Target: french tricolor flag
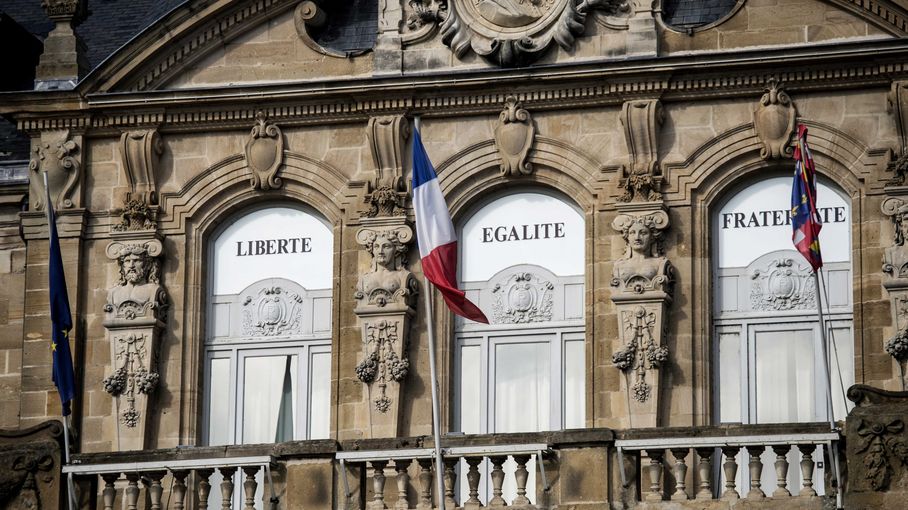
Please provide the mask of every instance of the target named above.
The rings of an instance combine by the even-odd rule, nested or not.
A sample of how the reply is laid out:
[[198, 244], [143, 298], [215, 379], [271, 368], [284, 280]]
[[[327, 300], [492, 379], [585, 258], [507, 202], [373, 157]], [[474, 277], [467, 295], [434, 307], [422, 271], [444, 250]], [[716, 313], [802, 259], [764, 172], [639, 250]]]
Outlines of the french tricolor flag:
[[440, 188], [435, 170], [425, 151], [418, 130], [414, 129], [413, 154], [413, 205], [415, 213], [418, 244], [424, 275], [441, 293], [449, 308], [457, 314], [474, 321], [489, 324], [488, 320], [482, 311], [465, 297], [465, 293], [457, 287], [457, 239], [447, 206]]

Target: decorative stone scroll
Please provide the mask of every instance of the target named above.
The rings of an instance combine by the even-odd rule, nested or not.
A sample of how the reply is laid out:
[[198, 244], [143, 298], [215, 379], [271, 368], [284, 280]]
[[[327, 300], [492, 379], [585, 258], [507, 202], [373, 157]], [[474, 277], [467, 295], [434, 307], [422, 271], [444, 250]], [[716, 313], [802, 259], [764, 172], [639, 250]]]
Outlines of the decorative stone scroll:
[[401, 34], [401, 42], [404, 47], [428, 40], [437, 32], [439, 26], [447, 17], [447, 0], [408, 0], [406, 12], [406, 31]]
[[160, 136], [155, 129], [148, 129], [125, 132], [121, 135], [120, 144], [121, 161], [129, 186], [120, 211], [121, 219], [120, 223], [112, 225], [112, 231], [117, 232], [152, 230], [157, 228], [154, 206], [157, 202], [156, 178], [157, 166], [163, 147]]
[[505, 103], [505, 107], [499, 116], [499, 122], [494, 132], [495, 141], [501, 160], [500, 166], [502, 175], [511, 176], [530, 175], [533, 171], [532, 164], [526, 159], [534, 141], [536, 130], [529, 112], [524, 109], [515, 96], [508, 96]]
[[848, 389], [846, 396], [856, 404], [846, 418], [846, 455], [848, 479], [848, 488], [845, 492], [844, 508], [872, 508], [881, 506], [880, 492], [887, 492], [895, 506], [901, 506], [908, 494], [908, 433], [905, 422], [908, 412], [908, 392], [887, 391], [864, 385], [854, 385]]
[[906, 378], [906, 364], [908, 364], [908, 243], [908, 191], [903, 188], [893, 189], [887, 187], [887, 193], [896, 193], [900, 195], [887, 197], [881, 204], [882, 213], [891, 218], [893, 226], [893, 244], [884, 251], [882, 270], [884, 274], [883, 285], [890, 297], [893, 322], [895, 334], [885, 342], [884, 348], [898, 363], [901, 374], [902, 389], [906, 389], [908, 382]]
[[400, 218], [392, 218], [382, 221], [369, 223], [357, 233], [357, 240], [371, 255], [370, 269], [360, 276], [354, 295], [357, 303], [354, 311], [360, 319], [362, 330], [363, 360], [356, 366], [356, 375], [364, 383], [370, 418], [370, 437], [397, 437], [400, 432], [400, 406], [401, 386], [409, 370], [408, 349], [409, 322], [414, 315], [418, 287], [415, 277], [407, 268], [408, 245], [413, 239], [413, 230]]
[[369, 192], [366, 198], [366, 202], [369, 208], [363, 215], [368, 217], [387, 216], [405, 216], [406, 186], [403, 177], [403, 165], [406, 142], [409, 137], [409, 125], [405, 117], [399, 115], [370, 118], [367, 128], [367, 137], [375, 165], [374, 177], [369, 184]]
[[73, 136], [69, 130], [43, 131], [38, 139], [33, 142], [33, 156], [29, 163], [30, 177], [30, 193], [32, 209], [36, 211], [44, 210], [46, 198], [43, 173], [47, 175], [47, 182], [50, 189], [50, 196], [55, 209], [73, 208], [78, 205], [75, 201], [75, 191], [81, 177], [81, 136]]
[[662, 174], [658, 162], [658, 142], [659, 130], [663, 122], [664, 116], [660, 100], [637, 100], [625, 102], [623, 106], [620, 119], [624, 130], [629, 156], [629, 163], [622, 171], [623, 176], [618, 186], [624, 191], [618, 198], [620, 202], [643, 201], [661, 201]]
[[571, 49], [577, 36], [584, 32], [587, 15], [593, 10], [600, 10], [606, 13], [616, 14], [627, 10], [627, 0], [484, 0], [449, 0], [448, 5], [449, 15], [441, 27], [443, 43], [451, 48], [457, 57], [461, 58], [471, 50], [494, 64], [504, 67], [526, 66], [541, 57], [554, 41], [565, 50]]
[[264, 112], [260, 111], [256, 115], [256, 124], [251, 131], [245, 147], [246, 162], [252, 174], [251, 183], [253, 189], [267, 190], [280, 188], [282, 183], [277, 174], [283, 159], [284, 140], [280, 128], [268, 120]]
[[611, 357], [615, 366], [626, 374], [625, 384], [629, 395], [631, 423], [633, 427], [656, 427], [659, 395], [660, 369], [669, 360], [669, 352], [665, 344], [666, 313], [672, 299], [674, 276], [673, 266], [664, 255], [663, 232], [669, 225], [668, 214], [662, 209], [629, 208], [625, 206], [626, 213], [618, 214], [611, 226], [622, 235], [626, 244], [625, 255], [614, 263], [612, 284], [613, 289], [612, 300], [616, 305], [619, 324], [619, 335], [622, 345]]
[[776, 81], [771, 79], [753, 114], [754, 129], [763, 144], [760, 154], [761, 158], [768, 160], [792, 156], [793, 150], [789, 143], [795, 130], [797, 111], [790, 97]]
[[157, 371], [158, 348], [168, 306], [166, 293], [160, 282], [162, 243], [152, 232], [121, 233], [118, 239], [109, 244], [106, 251], [108, 258], [117, 261], [118, 281], [108, 292], [104, 322], [111, 344], [112, 372], [102, 382], [104, 390], [117, 399], [119, 415], [114, 417], [118, 424], [119, 450], [138, 450], [148, 447], [150, 397], [159, 385], [160, 377]]

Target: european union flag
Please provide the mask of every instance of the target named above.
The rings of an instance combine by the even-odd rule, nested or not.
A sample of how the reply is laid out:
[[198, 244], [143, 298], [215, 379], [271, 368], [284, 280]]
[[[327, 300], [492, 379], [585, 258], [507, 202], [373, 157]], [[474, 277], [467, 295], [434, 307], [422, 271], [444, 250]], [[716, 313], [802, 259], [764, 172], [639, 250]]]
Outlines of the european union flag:
[[72, 319], [70, 310], [59, 242], [55, 221], [55, 216], [50, 200], [47, 201], [49, 230], [49, 290], [52, 331], [53, 380], [58, 390], [62, 405], [62, 412], [63, 416], [71, 415], [71, 402], [74, 398], [75, 388], [75, 381], [73, 365], [69, 342], [69, 333], [72, 328]]

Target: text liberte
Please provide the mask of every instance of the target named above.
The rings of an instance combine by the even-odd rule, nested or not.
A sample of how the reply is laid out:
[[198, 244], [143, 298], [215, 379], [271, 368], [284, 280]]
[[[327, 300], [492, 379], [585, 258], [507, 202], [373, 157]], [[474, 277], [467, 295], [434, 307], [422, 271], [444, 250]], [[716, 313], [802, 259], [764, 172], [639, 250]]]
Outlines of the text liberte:
[[564, 222], [554, 223], [528, 224], [512, 226], [482, 227], [482, 243], [530, 240], [565, 238], [564, 226]]
[[302, 238], [293, 238], [239, 241], [237, 243], [237, 256], [248, 256], [267, 255], [286, 254], [307, 253], [312, 251], [311, 242], [311, 238], [306, 237]]
[[[785, 226], [791, 224], [791, 210], [787, 209], [777, 210], [755, 211], [748, 214], [743, 212], [725, 213], [722, 214], [722, 229], [735, 228], [767, 227], [772, 226]], [[816, 209], [823, 223], [839, 223], [845, 221], [845, 207], [825, 207]]]

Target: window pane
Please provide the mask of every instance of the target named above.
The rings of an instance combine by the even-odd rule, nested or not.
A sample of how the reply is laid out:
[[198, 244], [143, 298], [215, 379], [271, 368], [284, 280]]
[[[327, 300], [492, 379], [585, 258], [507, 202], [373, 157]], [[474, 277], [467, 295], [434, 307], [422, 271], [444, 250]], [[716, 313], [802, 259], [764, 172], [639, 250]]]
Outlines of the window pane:
[[720, 423], [737, 423], [742, 422], [741, 409], [741, 360], [740, 353], [741, 347], [740, 334], [736, 332], [730, 333], [723, 332], [718, 334], [719, 344], [719, 377]]
[[566, 341], [564, 351], [564, 391], [565, 395], [564, 400], [564, 428], [583, 428], [585, 424], [585, 389], [584, 342], [582, 338], [578, 340]]
[[500, 344], [496, 345], [495, 399], [495, 432], [525, 432], [551, 429], [549, 413], [550, 403], [550, 366], [549, 343], [530, 343]]
[[296, 413], [297, 389], [297, 356], [290, 356], [245, 357], [244, 383], [243, 430], [242, 443], [249, 444], [291, 440], [294, 436], [293, 432]]
[[330, 353], [322, 352], [311, 354], [310, 377], [310, 398], [309, 439], [325, 439], [329, 437], [330, 421]]
[[229, 418], [230, 360], [226, 358], [210, 359], [209, 372], [210, 376], [209, 385], [209, 406], [208, 445], [220, 445], [229, 444], [230, 431], [228, 426]]
[[469, 434], [482, 433], [481, 422], [481, 355], [480, 346], [462, 346], [461, 351], [460, 396], [460, 416], [461, 420], [460, 431]]
[[841, 420], [845, 418], [849, 408], [845, 393], [850, 386], [854, 384], [854, 349], [853, 338], [850, 327], [832, 327], [828, 333], [830, 346], [829, 358], [832, 383], [832, 397], [835, 420]]
[[812, 329], [783, 331], [755, 331], [755, 359], [756, 423], [780, 423], [813, 421], [815, 417], [814, 409], [815, 405], [814, 350], [813, 351], [814, 333]]

